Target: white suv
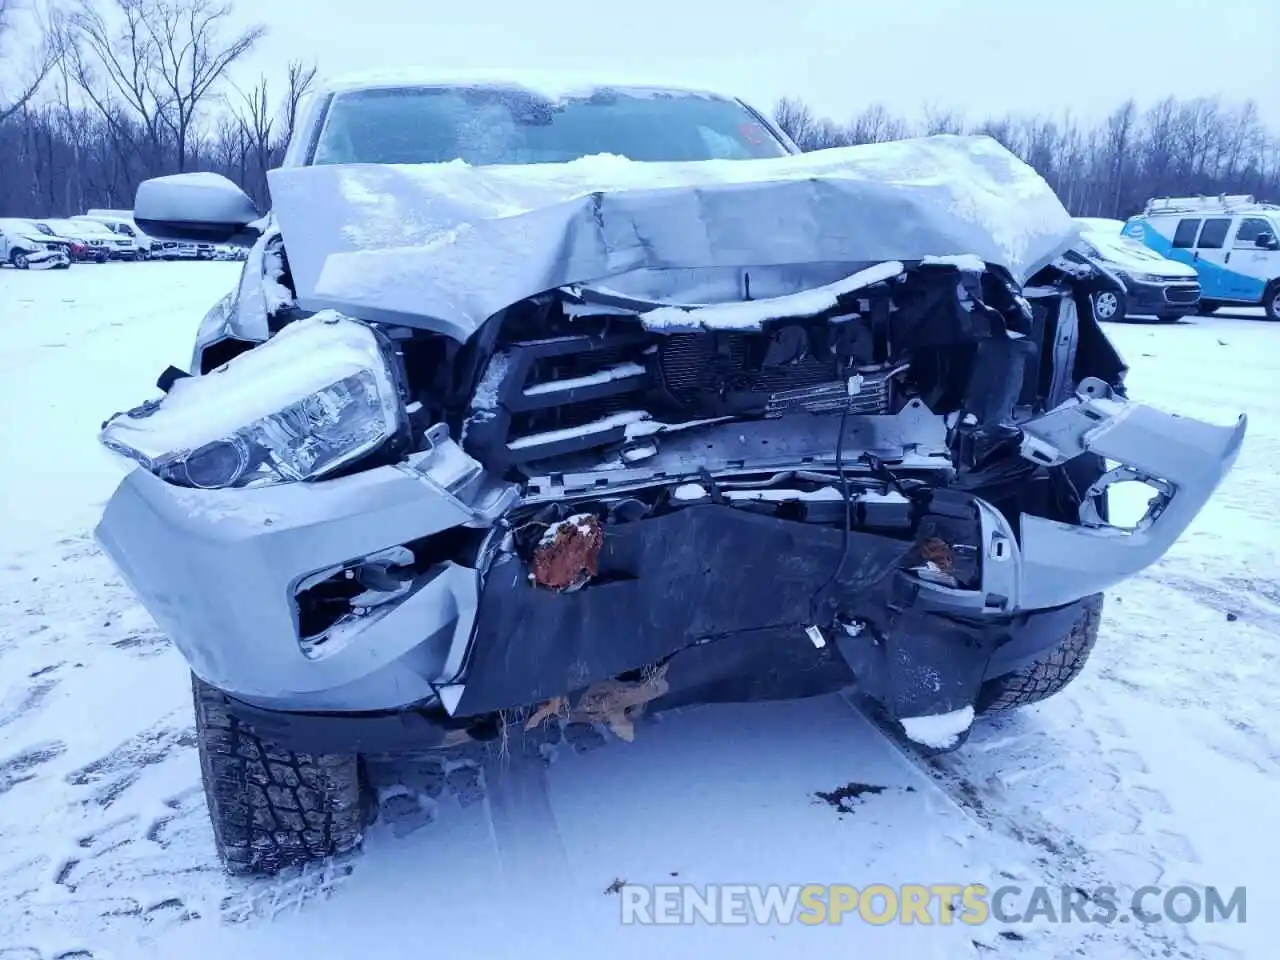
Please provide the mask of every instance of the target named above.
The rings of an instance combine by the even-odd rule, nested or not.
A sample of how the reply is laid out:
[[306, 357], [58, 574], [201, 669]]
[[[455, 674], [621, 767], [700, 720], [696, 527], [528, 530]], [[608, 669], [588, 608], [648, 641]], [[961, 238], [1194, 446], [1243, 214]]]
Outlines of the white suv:
[[65, 270], [70, 264], [70, 245], [66, 240], [47, 236], [32, 223], [23, 219], [0, 218], [0, 262], [8, 263], [18, 269], [28, 269], [32, 267], [49, 267]]
[[69, 218], [74, 221], [83, 221], [100, 225], [113, 233], [117, 236], [116, 248], [125, 252], [116, 255], [121, 258], [137, 260], [147, 259], [152, 255], [153, 240], [126, 219], [104, 215], [82, 214]]

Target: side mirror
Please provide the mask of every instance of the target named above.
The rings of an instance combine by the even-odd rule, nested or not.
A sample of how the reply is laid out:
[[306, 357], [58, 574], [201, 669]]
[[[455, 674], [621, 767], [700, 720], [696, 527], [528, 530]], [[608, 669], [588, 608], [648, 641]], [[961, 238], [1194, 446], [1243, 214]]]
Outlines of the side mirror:
[[258, 238], [258, 231], [251, 226], [262, 217], [253, 202], [239, 187], [223, 176], [206, 172], [199, 172], [159, 177], [143, 181], [136, 191], [133, 215], [139, 228], [154, 239], [234, 244], [248, 247]]
[[1272, 233], [1264, 232], [1258, 235], [1255, 240], [1255, 245], [1261, 249], [1272, 250], [1280, 249], [1280, 242]]

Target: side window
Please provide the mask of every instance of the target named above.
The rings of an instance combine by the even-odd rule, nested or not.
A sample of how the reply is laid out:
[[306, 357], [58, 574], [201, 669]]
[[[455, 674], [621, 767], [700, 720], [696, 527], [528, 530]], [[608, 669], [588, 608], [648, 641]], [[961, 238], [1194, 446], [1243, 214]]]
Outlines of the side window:
[[1194, 246], [1197, 233], [1202, 221], [1198, 219], [1181, 219], [1178, 224], [1172, 244], [1174, 248], [1190, 249]]
[[1223, 247], [1232, 222], [1231, 218], [1214, 218], [1206, 220], [1197, 245], [1201, 249], [1219, 249]]
[[1271, 225], [1266, 219], [1253, 217], [1247, 217], [1242, 220], [1233, 245], [1238, 248], [1255, 248], [1258, 235], [1266, 233], [1274, 233]]

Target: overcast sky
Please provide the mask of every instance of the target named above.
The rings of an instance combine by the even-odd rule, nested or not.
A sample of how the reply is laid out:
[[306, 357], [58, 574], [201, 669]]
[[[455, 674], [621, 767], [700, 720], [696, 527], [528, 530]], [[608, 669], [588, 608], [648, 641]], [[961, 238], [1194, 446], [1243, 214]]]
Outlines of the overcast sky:
[[924, 104], [959, 108], [970, 120], [993, 114], [1071, 110], [1090, 119], [1103, 115], [1129, 96], [1146, 105], [1165, 96], [1219, 95], [1228, 100], [1256, 99], [1264, 120], [1280, 134], [1280, 0], [907, 0], [793, 0], [781, 3], [762, 0], [476, 0], [458, 3], [430, 0], [236, 0], [239, 18], [267, 23], [271, 33], [238, 74], [249, 75], [296, 57], [314, 57], [323, 73], [410, 65], [445, 69], [494, 67], [622, 71], [658, 81], [686, 81], [710, 85], [769, 108], [782, 95], [800, 96], [820, 112], [844, 121], [876, 100], [901, 113], [919, 116]]

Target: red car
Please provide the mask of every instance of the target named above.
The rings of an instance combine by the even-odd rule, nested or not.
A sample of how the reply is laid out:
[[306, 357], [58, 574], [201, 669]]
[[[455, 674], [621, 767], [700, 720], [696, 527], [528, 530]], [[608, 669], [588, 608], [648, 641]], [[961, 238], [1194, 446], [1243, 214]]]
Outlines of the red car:
[[73, 261], [104, 263], [110, 259], [112, 251], [106, 240], [96, 234], [91, 235], [79, 225], [72, 221], [61, 219], [33, 221], [36, 227], [46, 235], [63, 239], [71, 244], [71, 254]]

